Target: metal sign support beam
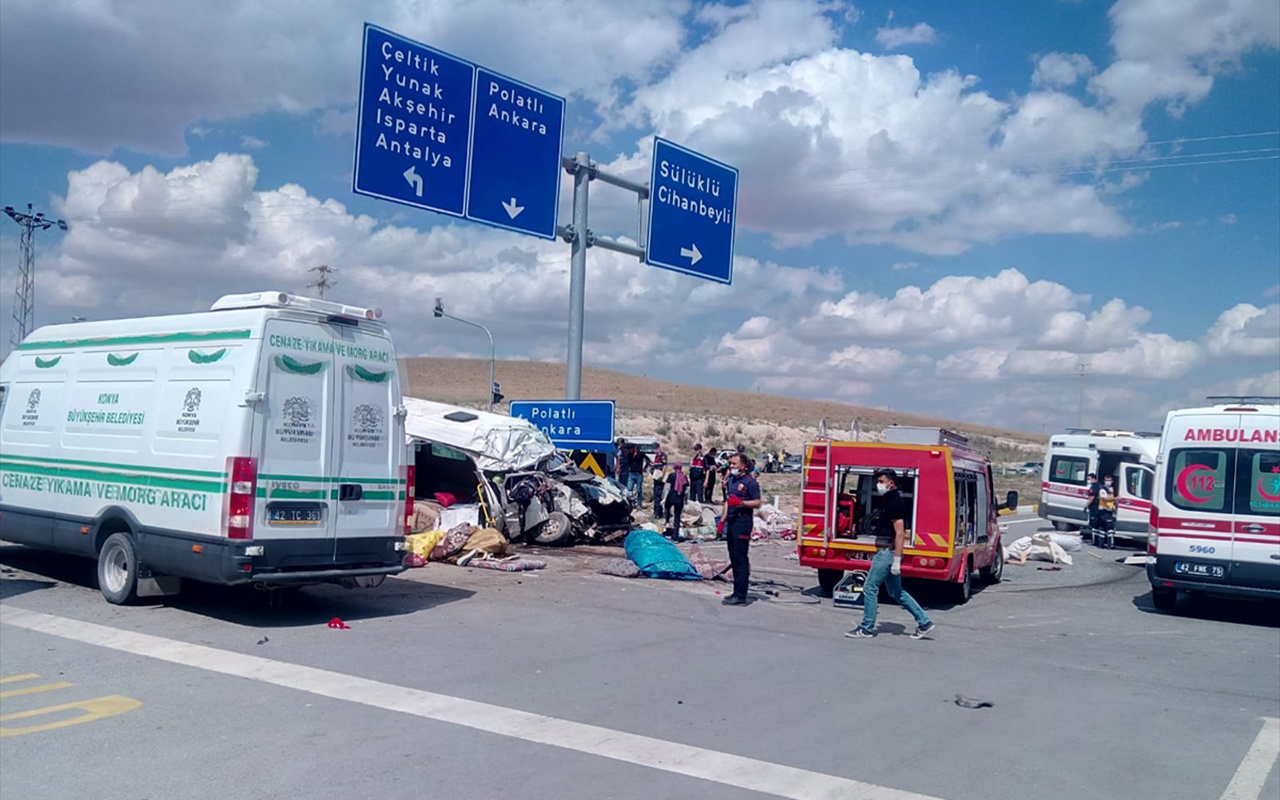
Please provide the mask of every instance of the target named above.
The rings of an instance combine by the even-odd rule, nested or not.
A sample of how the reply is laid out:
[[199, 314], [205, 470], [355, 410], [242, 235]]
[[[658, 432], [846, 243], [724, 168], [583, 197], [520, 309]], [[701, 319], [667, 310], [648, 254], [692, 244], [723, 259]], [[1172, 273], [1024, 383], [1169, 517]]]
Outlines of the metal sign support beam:
[[649, 184], [640, 184], [601, 170], [586, 152], [580, 151], [572, 157], [562, 157], [562, 164], [567, 172], [574, 176], [573, 217], [570, 226], [559, 226], [558, 232], [564, 240], [572, 244], [571, 257], [569, 327], [565, 397], [569, 400], [581, 400], [581, 388], [587, 248], [595, 246], [644, 259], [645, 248], [619, 242], [610, 238], [596, 235], [588, 228], [588, 207], [589, 181], [596, 179], [636, 193], [640, 204], [649, 196]]

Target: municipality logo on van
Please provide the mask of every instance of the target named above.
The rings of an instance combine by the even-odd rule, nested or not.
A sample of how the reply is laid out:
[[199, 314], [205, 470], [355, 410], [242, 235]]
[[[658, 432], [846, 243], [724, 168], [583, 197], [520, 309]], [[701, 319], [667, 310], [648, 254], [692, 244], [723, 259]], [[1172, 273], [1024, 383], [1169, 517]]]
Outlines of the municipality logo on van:
[[353, 410], [351, 431], [348, 435], [348, 441], [354, 447], [364, 447], [369, 448], [376, 447], [384, 440], [385, 409], [371, 404], [360, 404]]

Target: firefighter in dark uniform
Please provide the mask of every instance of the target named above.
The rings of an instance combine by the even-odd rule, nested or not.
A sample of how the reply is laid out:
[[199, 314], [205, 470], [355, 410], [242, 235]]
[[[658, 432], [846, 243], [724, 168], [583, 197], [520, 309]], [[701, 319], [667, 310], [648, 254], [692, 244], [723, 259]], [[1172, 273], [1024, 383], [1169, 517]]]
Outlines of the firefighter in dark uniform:
[[743, 453], [734, 453], [730, 458], [724, 488], [726, 499], [722, 520], [733, 577], [734, 586], [732, 595], [722, 601], [726, 605], [744, 605], [747, 601], [750, 569], [749, 560], [749, 551], [753, 526], [754, 510], [761, 506], [761, 496], [758, 483], [751, 474], [750, 459]]

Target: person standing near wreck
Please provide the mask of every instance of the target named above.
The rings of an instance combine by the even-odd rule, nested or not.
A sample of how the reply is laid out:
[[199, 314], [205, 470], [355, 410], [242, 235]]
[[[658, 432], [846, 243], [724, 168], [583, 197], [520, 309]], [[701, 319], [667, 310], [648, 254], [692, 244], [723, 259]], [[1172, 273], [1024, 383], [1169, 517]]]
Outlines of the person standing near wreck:
[[628, 475], [627, 488], [632, 497], [633, 506], [639, 508], [643, 506], [644, 502], [643, 488], [645, 475], [649, 462], [648, 456], [639, 450], [638, 446], [634, 443], [629, 443], [626, 452]]
[[654, 517], [655, 519], [663, 513], [662, 499], [664, 482], [666, 475], [667, 455], [658, 442], [651, 461], [650, 476], [652, 480]]
[[663, 510], [664, 523], [670, 526], [671, 538], [675, 541], [683, 541], [680, 532], [681, 516], [683, 512], [690, 483], [690, 479], [683, 473], [683, 467], [680, 462], [676, 462], [671, 473], [666, 478], [666, 492]]
[[876, 492], [880, 499], [878, 506], [872, 511], [876, 551], [863, 587], [864, 614], [861, 624], [844, 635], [850, 638], [874, 638], [878, 603], [878, 593], [882, 583], [887, 583], [889, 595], [913, 616], [918, 626], [912, 637], [920, 640], [932, 632], [936, 626], [911, 595], [903, 589], [900, 576], [905, 536], [905, 523], [907, 506], [896, 486], [897, 474], [893, 469], [883, 468], [875, 472]]
[[716, 482], [717, 474], [717, 450], [713, 447], [708, 447], [704, 461], [705, 471], [705, 479], [703, 487], [703, 502], [708, 503], [713, 503], [713, 494]]
[[730, 456], [724, 489], [726, 497], [722, 518], [724, 522], [723, 528], [733, 575], [733, 594], [721, 602], [726, 605], [746, 605], [750, 574], [749, 553], [755, 508], [762, 506], [759, 485], [749, 472], [749, 460], [743, 453], [735, 453]]
[[694, 447], [694, 452], [690, 464], [688, 478], [690, 482], [690, 499], [695, 503], [703, 503], [703, 490], [705, 486], [705, 472], [704, 468], [705, 460], [701, 443], [697, 443]]

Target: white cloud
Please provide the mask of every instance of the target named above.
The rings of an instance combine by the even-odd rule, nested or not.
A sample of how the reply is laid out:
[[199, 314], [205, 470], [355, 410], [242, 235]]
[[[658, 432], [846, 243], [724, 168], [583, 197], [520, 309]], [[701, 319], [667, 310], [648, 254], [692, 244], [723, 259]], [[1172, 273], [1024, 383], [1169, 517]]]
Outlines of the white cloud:
[[1170, 113], [1178, 116], [1186, 105], [1202, 100], [1212, 88], [1215, 76], [1237, 65], [1241, 56], [1255, 49], [1280, 47], [1280, 5], [1271, 0], [1190, 0], [1174, 3], [1163, 0], [1118, 0], [1109, 12], [1113, 27], [1112, 43], [1117, 60], [1090, 81], [1090, 88], [1101, 96], [1129, 109], [1140, 110], [1152, 101], [1164, 100]]
[[1271, 304], [1262, 309], [1245, 302], [1223, 312], [1206, 334], [1206, 344], [1210, 353], [1216, 356], [1255, 358], [1268, 358], [1274, 363], [1280, 359], [1280, 304]]
[[1077, 82], [1081, 77], [1093, 74], [1096, 69], [1088, 57], [1082, 54], [1053, 52], [1037, 57], [1031, 85], [1057, 88], [1069, 86]]
[[241, 136], [240, 143], [241, 147], [248, 149], [261, 149], [268, 146], [268, 142], [262, 139], [253, 136], [246, 135]]
[[919, 267], [919, 263], [914, 261], [909, 261], [905, 262], [896, 262], [891, 265], [891, 269], [895, 271], [900, 271], [911, 270]]
[[883, 27], [877, 30], [876, 41], [889, 50], [898, 49], [906, 45], [915, 44], [934, 44], [937, 39], [937, 31], [927, 23], [919, 23], [910, 27]]

